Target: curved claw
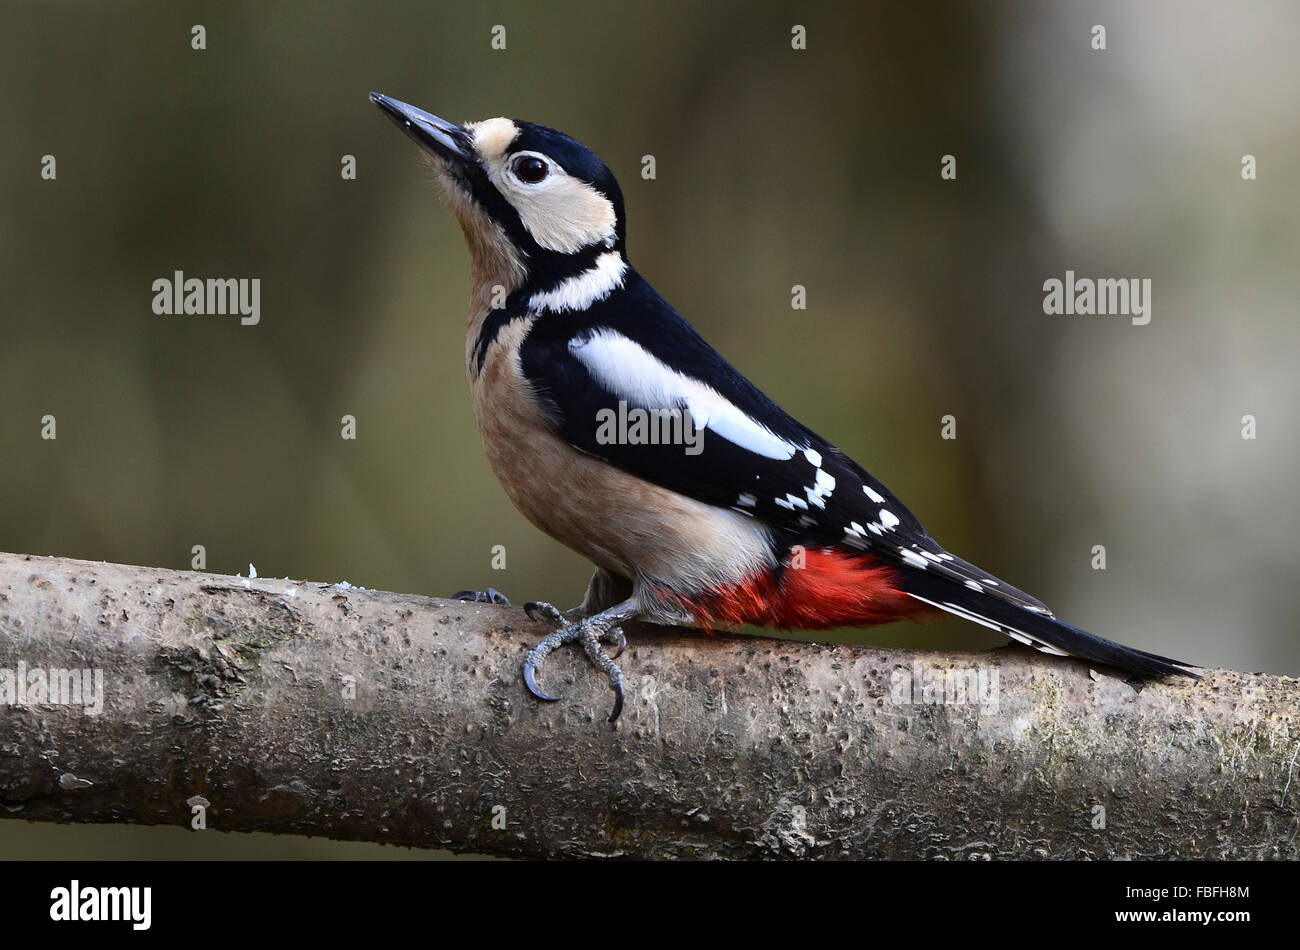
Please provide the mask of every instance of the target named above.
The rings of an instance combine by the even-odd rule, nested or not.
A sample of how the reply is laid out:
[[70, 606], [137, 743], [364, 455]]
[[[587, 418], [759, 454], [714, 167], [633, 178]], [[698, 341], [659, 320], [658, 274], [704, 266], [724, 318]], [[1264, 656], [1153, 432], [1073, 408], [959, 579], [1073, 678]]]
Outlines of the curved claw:
[[511, 606], [508, 598], [490, 586], [486, 591], [462, 590], [452, 594], [449, 599], [477, 603], [484, 603], [507, 606]]
[[557, 628], [562, 628], [565, 624], [565, 619], [562, 613], [549, 603], [544, 602], [530, 601], [523, 605], [524, 613], [533, 621], [547, 623]]
[[617, 645], [616, 651], [613, 655], [612, 659], [618, 659], [625, 651], [627, 644], [626, 638], [621, 628], [616, 628], [613, 630], [609, 631], [608, 635], [614, 637], [614, 641]]
[[[558, 701], [560, 697], [552, 696], [542, 692], [536, 683], [534, 667], [529, 663], [526, 662], [524, 668], [524, 678], [526, 686], [532, 695], [538, 699], [543, 701], [552, 702]], [[621, 710], [622, 699], [620, 694], [617, 708]]]
[[608, 722], [613, 723], [619, 718], [624, 705], [624, 692], [621, 682], [613, 687], [616, 697], [613, 711], [609, 718]]

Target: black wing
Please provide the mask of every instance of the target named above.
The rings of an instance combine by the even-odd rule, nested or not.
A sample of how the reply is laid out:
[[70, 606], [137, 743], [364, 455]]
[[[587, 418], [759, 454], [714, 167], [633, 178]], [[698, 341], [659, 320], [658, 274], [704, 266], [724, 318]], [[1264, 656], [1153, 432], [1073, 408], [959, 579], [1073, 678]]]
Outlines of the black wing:
[[[550, 426], [571, 444], [645, 480], [696, 499], [752, 516], [810, 545], [850, 545], [885, 561], [912, 567], [1013, 606], [1050, 616], [1042, 602], [943, 550], [908, 509], [891, 492], [837, 448], [789, 416], [713, 350], [644, 280], [630, 270], [623, 288], [582, 312], [546, 313], [538, 317], [521, 347], [521, 368], [547, 406]], [[682, 444], [638, 444], [602, 436], [601, 422], [636, 408], [645, 412], [672, 410], [700, 424], [704, 436], [695, 455]]]

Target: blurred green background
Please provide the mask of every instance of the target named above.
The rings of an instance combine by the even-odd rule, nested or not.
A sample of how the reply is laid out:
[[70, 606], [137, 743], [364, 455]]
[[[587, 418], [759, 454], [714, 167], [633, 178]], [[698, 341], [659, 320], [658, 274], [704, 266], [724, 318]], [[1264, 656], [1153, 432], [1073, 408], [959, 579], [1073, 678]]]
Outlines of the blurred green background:
[[[1206, 665], [1300, 674], [1297, 567], [1300, 248], [1298, 6], [1292, 3], [924, 3], [450, 3], [8, 2], [0, 13], [3, 341], [0, 345], [0, 550], [189, 569], [192, 545], [205, 545], [209, 568], [434, 594], [491, 585], [515, 598], [577, 602], [590, 567], [523, 521], [485, 466], [470, 410], [462, 360], [469, 269], [461, 236], [415, 148], [366, 99], [376, 89], [458, 121], [504, 114], [558, 127], [597, 150], [620, 178], [627, 201], [630, 260], [719, 350], [794, 415], [844, 448], [896, 491], [950, 549], [1043, 598], [1067, 619], [1107, 636]], [[176, 829], [42, 827], [0, 821], [0, 856], [412, 856], [396, 849], [285, 837], [198, 835]], [[1151, 278], [1154, 316], [1143, 328], [1122, 317], [1044, 316], [1042, 282], [1070, 268], [1081, 276]], [[261, 278], [261, 321], [153, 314], [151, 283], [180, 269], [188, 276]], [[957, 620], [843, 633], [843, 642], [978, 649], [1002, 640]], [[1259, 180], [1242, 181], [1242, 155], [1256, 155]], [[791, 285], [807, 287], [807, 310], [791, 310]], [[339, 437], [343, 414], [357, 417], [356, 441]], [[1107, 50], [1091, 49], [1092, 25], [1107, 26]], [[57, 180], [40, 179], [42, 155], [56, 156]], [[40, 438], [44, 414], [57, 416], [57, 441]], [[940, 180], [940, 160], [955, 155], [958, 179]], [[956, 416], [958, 439], [939, 438], [944, 414]], [[807, 27], [807, 50], [791, 49], [792, 25]], [[508, 570], [491, 569], [492, 546], [505, 545]], [[1244, 414], [1257, 417], [1258, 439], [1240, 438]], [[657, 179], [640, 178], [642, 155], [656, 156]], [[356, 156], [357, 180], [340, 177], [342, 156]], [[1107, 571], [1091, 569], [1095, 544], [1106, 545]], [[206, 50], [191, 49], [192, 25], [206, 27]], [[506, 27], [506, 50], [491, 49], [493, 26]]]

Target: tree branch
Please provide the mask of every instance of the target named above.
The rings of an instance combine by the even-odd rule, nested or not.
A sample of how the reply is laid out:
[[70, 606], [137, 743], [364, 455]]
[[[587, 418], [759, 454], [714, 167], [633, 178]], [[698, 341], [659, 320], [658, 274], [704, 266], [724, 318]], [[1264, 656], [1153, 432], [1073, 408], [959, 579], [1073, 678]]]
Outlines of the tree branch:
[[[11, 819], [182, 824], [205, 802], [209, 828], [297, 833], [505, 855], [671, 857], [1098, 858], [1296, 858], [1300, 821], [1300, 683], [1293, 678], [1212, 670], [1202, 682], [1153, 683], [1139, 690], [1112, 674], [1016, 648], [969, 654], [915, 653], [628, 627], [627, 706], [617, 726], [606, 724], [612, 694], [578, 649], [561, 649], [548, 660], [541, 682], [565, 700], [545, 705], [527, 695], [520, 680], [521, 657], [547, 630], [511, 609], [310, 583], [241, 578], [60, 559], [0, 554], [0, 704], [0, 782], [0, 804]], [[41, 683], [61, 692], [74, 681], [88, 687], [80, 706], [42, 703]], [[95, 670], [102, 673], [102, 712], [93, 713]]]

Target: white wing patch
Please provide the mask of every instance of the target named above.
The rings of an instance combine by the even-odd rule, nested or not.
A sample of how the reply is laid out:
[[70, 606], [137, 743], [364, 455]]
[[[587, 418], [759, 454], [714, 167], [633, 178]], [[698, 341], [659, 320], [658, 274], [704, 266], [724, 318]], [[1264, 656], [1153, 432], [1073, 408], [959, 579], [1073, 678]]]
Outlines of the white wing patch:
[[[778, 436], [706, 384], [676, 371], [658, 359], [634, 341], [612, 330], [603, 329], [569, 343], [570, 351], [603, 387], [628, 403], [650, 409], [672, 409], [685, 404], [696, 425], [756, 454], [776, 460], [789, 460], [802, 448]], [[807, 506], [798, 498], [801, 507]]]
[[928, 562], [924, 557], [908, 548], [900, 547], [899, 552], [904, 562], [910, 566], [924, 570], [927, 569]]
[[[833, 492], [837, 482], [834, 477], [819, 467], [817, 469], [813, 485], [804, 489], [809, 502], [823, 509], [825, 508], [825, 501]], [[820, 456], [818, 456], [818, 462], [813, 464], [820, 464]]]

